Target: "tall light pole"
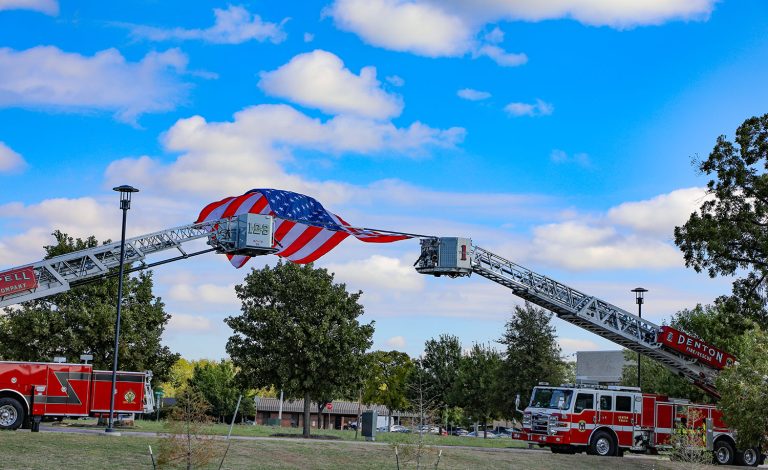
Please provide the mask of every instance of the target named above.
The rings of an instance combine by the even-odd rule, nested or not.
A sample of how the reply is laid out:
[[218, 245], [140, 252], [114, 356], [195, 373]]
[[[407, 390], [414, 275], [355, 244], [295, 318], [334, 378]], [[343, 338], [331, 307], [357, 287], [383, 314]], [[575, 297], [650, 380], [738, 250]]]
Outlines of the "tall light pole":
[[113, 423], [113, 418], [115, 405], [116, 385], [116, 379], [118, 360], [118, 353], [120, 329], [124, 266], [125, 250], [125, 242], [127, 211], [130, 209], [131, 195], [140, 190], [128, 185], [122, 185], [112, 189], [120, 193], [120, 207], [122, 211], [122, 230], [119, 269], [117, 304], [117, 309], [115, 327], [115, 335], [113, 359], [110, 405], [110, 410], [106, 432], [114, 432]]
[[[638, 306], [638, 317], [642, 319], [642, 305], [644, 302], [644, 293], [649, 291], [647, 289], [640, 287], [630, 290], [635, 293], [636, 297], [636, 302]], [[641, 386], [641, 376], [640, 367], [641, 355], [642, 354], [638, 353], [637, 364], [637, 387], [640, 388]]]

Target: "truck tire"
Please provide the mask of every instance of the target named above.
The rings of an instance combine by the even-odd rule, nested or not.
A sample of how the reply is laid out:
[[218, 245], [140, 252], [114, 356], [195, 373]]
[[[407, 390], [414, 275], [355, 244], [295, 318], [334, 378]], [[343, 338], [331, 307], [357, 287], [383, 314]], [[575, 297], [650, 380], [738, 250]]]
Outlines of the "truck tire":
[[758, 466], [761, 459], [761, 455], [758, 449], [754, 448], [750, 448], [743, 451], [739, 451], [736, 456], [736, 460], [738, 465], [753, 467]]
[[616, 445], [611, 435], [605, 431], [598, 431], [592, 438], [589, 448], [589, 453], [593, 455], [604, 456], [614, 456], [617, 454], [616, 449]]
[[721, 465], [733, 465], [735, 458], [735, 453], [734, 448], [726, 439], [721, 439], [715, 443], [713, 452], [714, 456], [714, 460], [716, 464]]
[[0, 398], [0, 430], [16, 430], [22, 425], [25, 419], [25, 414], [24, 407], [14, 398], [7, 397], [3, 398]]

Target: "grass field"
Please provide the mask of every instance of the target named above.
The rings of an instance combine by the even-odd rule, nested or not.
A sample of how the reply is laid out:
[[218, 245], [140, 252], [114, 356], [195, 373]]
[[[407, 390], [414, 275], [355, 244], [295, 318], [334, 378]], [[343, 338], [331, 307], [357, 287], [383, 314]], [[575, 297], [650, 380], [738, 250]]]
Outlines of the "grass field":
[[[3, 450], [0, 469], [94, 469], [99, 468], [152, 469], [148, 449], [151, 444], [156, 453], [162, 438], [125, 434], [120, 437], [100, 435], [50, 432], [31, 433], [24, 431], [0, 432], [0, 446]], [[311, 441], [253, 439], [233, 441], [223, 468], [240, 469], [397, 469], [392, 446], [346, 441]], [[666, 461], [635, 458], [603, 458], [581, 455], [569, 456], [537, 451], [453, 447], [444, 449], [438, 469], [570, 469], [618, 468], [634, 470], [669, 469], [686, 468]], [[225, 441], [216, 441], [217, 452], [221, 455], [226, 445]], [[428, 468], [434, 468], [434, 452], [427, 459]], [[415, 462], [408, 462], [400, 468], [415, 468]], [[204, 468], [219, 468], [217, 460]]]
[[[510, 448], [527, 447], [524, 443], [507, 438], [489, 439], [452, 436], [440, 436], [429, 434], [424, 434], [424, 443], [429, 445], [452, 446], [464, 446], [498, 448]], [[253, 437], [268, 437], [276, 433], [285, 434], [294, 434], [298, 437], [302, 432], [302, 428], [276, 427], [255, 425], [245, 425], [235, 424], [232, 434], [236, 436]], [[137, 420], [134, 427], [120, 430], [127, 432], [167, 432], [164, 422]], [[412, 442], [417, 438], [414, 434], [391, 433], [377, 433], [376, 441], [389, 443]], [[346, 441], [355, 441], [355, 431], [327, 430], [312, 429], [312, 434], [333, 436]], [[97, 428], [95, 418], [86, 420], [64, 420], [63, 425], [69, 427]], [[206, 431], [216, 435], [226, 435], [229, 429], [229, 425], [215, 424], [208, 427]], [[364, 440], [358, 433], [358, 441]]]

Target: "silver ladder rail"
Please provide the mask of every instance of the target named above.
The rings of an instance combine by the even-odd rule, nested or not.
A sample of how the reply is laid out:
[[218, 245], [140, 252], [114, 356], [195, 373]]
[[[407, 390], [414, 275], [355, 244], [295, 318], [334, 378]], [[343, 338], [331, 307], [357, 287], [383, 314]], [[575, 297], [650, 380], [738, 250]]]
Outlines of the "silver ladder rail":
[[[8, 293], [0, 296], [0, 308], [11, 305], [52, 295], [69, 290], [73, 286], [84, 283], [109, 274], [111, 270], [119, 266], [121, 242], [111, 243], [66, 254], [2, 271], [8, 273], [22, 268], [31, 267], [37, 279], [37, 287], [32, 290]], [[144, 265], [146, 256], [166, 250], [175, 249], [179, 251], [181, 259], [192, 256], [183, 250], [182, 244], [195, 240], [208, 237], [210, 245], [218, 252], [227, 252], [232, 250], [230, 233], [236, 220], [234, 217], [212, 221], [185, 225], [131, 238], [125, 240], [125, 264], [136, 263]]]
[[561, 319], [598, 335], [631, 350], [657, 360], [674, 373], [687, 379], [711, 395], [720, 397], [714, 385], [718, 370], [662, 346], [657, 339], [661, 328], [653, 322], [641, 318], [603, 300], [586, 294], [548, 277], [535, 272], [473, 244], [469, 238], [451, 237], [421, 238], [421, 255], [414, 265], [418, 272], [437, 276], [459, 277], [477, 274], [511, 289], [514, 294], [534, 304], [551, 311]]

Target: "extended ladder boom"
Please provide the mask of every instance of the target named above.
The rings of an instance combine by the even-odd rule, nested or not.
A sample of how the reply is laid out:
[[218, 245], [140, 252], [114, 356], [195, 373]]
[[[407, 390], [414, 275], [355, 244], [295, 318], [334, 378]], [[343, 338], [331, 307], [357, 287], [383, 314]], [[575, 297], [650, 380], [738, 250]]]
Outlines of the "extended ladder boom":
[[446, 275], [451, 277], [466, 276], [475, 273], [507, 287], [516, 295], [530, 302], [550, 310], [563, 320], [583, 328], [629, 349], [655, 359], [677, 374], [684, 377], [715, 397], [720, 397], [714, 387], [717, 370], [690, 357], [662, 347], [658, 340], [661, 327], [607, 302], [579, 291], [545, 276], [537, 273], [472, 244], [469, 238], [445, 238], [421, 239], [421, 254], [415, 265], [418, 272], [437, 276]]
[[[125, 263], [138, 263], [141, 269], [212, 251], [253, 256], [275, 252], [273, 233], [273, 217], [255, 214], [244, 214], [240, 216], [176, 227], [125, 240]], [[0, 308], [66, 291], [72, 287], [109, 275], [111, 270], [119, 266], [121, 242], [115, 242], [38, 261], [29, 265], [20, 266], [0, 273]], [[145, 263], [146, 256], [170, 249], [178, 249], [179, 256], [150, 264]], [[189, 254], [182, 248], [183, 244], [206, 237], [211, 248]]]

